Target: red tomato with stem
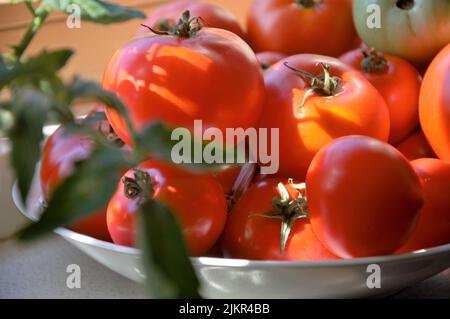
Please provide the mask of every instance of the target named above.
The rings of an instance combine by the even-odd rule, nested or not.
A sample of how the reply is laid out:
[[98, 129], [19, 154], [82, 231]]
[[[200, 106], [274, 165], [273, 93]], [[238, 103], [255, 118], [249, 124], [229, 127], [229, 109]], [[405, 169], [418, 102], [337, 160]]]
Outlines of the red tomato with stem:
[[352, 12], [352, 0], [254, 0], [247, 22], [249, 43], [256, 52], [269, 51], [275, 51], [290, 55], [302, 53], [311, 53], [332, 56], [337, 56], [355, 47], [358, 37], [353, 23]]
[[418, 105], [421, 82], [421, 76], [417, 70], [407, 61], [397, 57], [389, 55], [385, 55], [373, 49], [369, 50], [356, 49], [341, 56], [340, 60], [350, 65], [361, 72], [380, 93], [386, 101], [390, 116], [390, 130], [389, 143], [396, 144], [400, 142], [416, 129], [419, 123], [418, 112]]
[[433, 151], [425, 137], [421, 129], [418, 129], [417, 131], [409, 136], [399, 144], [395, 147], [410, 161], [422, 158], [435, 158], [436, 156]]
[[306, 179], [309, 218], [314, 232], [325, 246], [333, 253], [343, 258], [377, 256], [391, 254], [405, 244], [415, 228], [423, 202], [423, 190], [419, 178], [405, 157], [393, 147], [376, 139], [364, 136], [348, 136], [336, 140], [324, 147], [315, 157], [308, 171]]
[[314, 261], [338, 258], [326, 249], [317, 238], [312, 231], [309, 220], [305, 216], [305, 203], [300, 195], [302, 191], [295, 188], [295, 184], [285, 179], [267, 179], [253, 185], [242, 195], [229, 215], [222, 238], [222, 246], [225, 257], [266, 260]]
[[[227, 215], [227, 206], [223, 190], [215, 178], [209, 174], [196, 174], [162, 162], [151, 160], [143, 163], [138, 167], [138, 171], [148, 178], [150, 196], [168, 206], [179, 220], [190, 253], [194, 256], [199, 256], [204, 254], [212, 248], [218, 239], [223, 229]], [[127, 246], [135, 246], [137, 215], [139, 208], [139, 202], [144, 195], [135, 187], [138, 176], [135, 170], [130, 170], [124, 176], [119, 184], [116, 192], [110, 201], [107, 210], [107, 225], [114, 243]]]
[[256, 57], [261, 66], [261, 67], [264, 71], [268, 69], [269, 67], [278, 62], [286, 57], [286, 55], [282, 53], [276, 52], [264, 51], [266, 52], [261, 52], [256, 54]]
[[443, 160], [450, 161], [450, 69], [450, 43], [437, 55], [427, 70], [425, 75], [420, 93], [419, 112], [421, 127], [428, 141], [438, 157]]
[[[139, 131], [154, 120], [161, 120], [170, 126], [192, 128], [195, 120], [202, 120], [204, 129], [214, 127], [226, 132], [226, 128], [249, 128], [255, 125], [260, 114], [264, 95], [264, 86], [262, 74], [254, 53], [244, 41], [234, 34], [226, 30], [213, 28], [201, 28], [185, 14], [176, 32], [166, 32], [156, 35], [148, 34], [132, 39], [116, 52], [108, 65], [104, 74], [103, 83], [104, 88], [117, 94], [125, 104], [135, 128]], [[115, 132], [130, 146], [131, 141], [125, 122], [119, 114], [108, 107], [106, 113]]]
[[[325, 145], [339, 137], [349, 135], [368, 135], [387, 142], [389, 134], [389, 113], [385, 102], [380, 94], [364, 77], [361, 73], [334, 58], [315, 55], [304, 54], [289, 57], [278, 63], [265, 72], [266, 98], [263, 112], [258, 125], [261, 128], [279, 128], [279, 177], [291, 177], [303, 180], [310, 163], [315, 154]], [[271, 135], [269, 130], [269, 145], [271, 145]]]
[[420, 214], [419, 220], [416, 228], [411, 236], [399, 252], [405, 252], [429, 248], [450, 243], [450, 202], [449, 198], [450, 182], [450, 163], [441, 160], [425, 158], [416, 160], [411, 163], [417, 173], [420, 177], [424, 188], [424, 198], [425, 202]]
[[[186, 0], [188, 1], [177, 1], [161, 6], [154, 10], [148, 15], [144, 24], [151, 27], [155, 30], [162, 31], [168, 31], [176, 24], [184, 11], [189, 10], [192, 17], [199, 17], [201, 18], [200, 22], [206, 27], [213, 27], [227, 30], [234, 33], [245, 40], [246, 36], [236, 17], [230, 12], [224, 8], [214, 4], [198, 2], [199, 1]], [[149, 29], [142, 27], [138, 30], [138, 34], [148, 33]]]

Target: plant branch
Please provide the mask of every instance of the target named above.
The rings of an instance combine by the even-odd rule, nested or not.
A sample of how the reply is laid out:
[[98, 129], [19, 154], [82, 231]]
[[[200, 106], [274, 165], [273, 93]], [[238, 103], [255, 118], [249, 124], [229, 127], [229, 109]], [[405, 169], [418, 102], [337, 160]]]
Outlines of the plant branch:
[[32, 10], [33, 16], [32, 21], [24, 35], [18, 45], [14, 47], [14, 55], [16, 59], [20, 59], [27, 48], [31, 42], [37, 32], [41, 27], [48, 16], [48, 12], [42, 10], [42, 13], [38, 14], [36, 12], [31, 6], [30, 2], [26, 2], [28, 9]]

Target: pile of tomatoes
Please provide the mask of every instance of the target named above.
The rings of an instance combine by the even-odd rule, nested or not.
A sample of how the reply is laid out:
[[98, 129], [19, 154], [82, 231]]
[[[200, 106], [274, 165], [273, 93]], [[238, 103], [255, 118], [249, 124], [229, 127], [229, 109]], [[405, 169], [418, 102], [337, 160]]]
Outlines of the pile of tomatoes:
[[[251, 166], [229, 166], [215, 172], [195, 172], [152, 158], [127, 172], [117, 172], [123, 176], [108, 207], [70, 225], [76, 231], [121, 245], [135, 246], [136, 216], [142, 196], [150, 196], [167, 205], [179, 220], [189, 252], [194, 256], [208, 255], [265, 260], [295, 260], [309, 261], [395, 254], [450, 243], [450, 37], [448, 1], [358, 1], [357, 5], [350, 0], [255, 0], [248, 18], [248, 28], [245, 32], [232, 14], [219, 6], [193, 1], [179, 1], [163, 6], [152, 12], [134, 37], [116, 51], [105, 71], [103, 86], [122, 99], [137, 130], [141, 130], [152, 121], [161, 120], [169, 126], [192, 129], [194, 120], [202, 120], [204, 128], [279, 128], [279, 172], [271, 177], [254, 173]], [[42, 161], [41, 180], [44, 195], [48, 198], [61, 181], [74, 171], [74, 163], [90, 155], [94, 146], [90, 138], [66, 133], [61, 127], [47, 140]], [[125, 153], [133, 146], [124, 119], [116, 111], [105, 107], [106, 118], [95, 123], [106, 136], [120, 142]], [[389, 18], [386, 23], [396, 23], [398, 28], [386, 28], [379, 31], [365, 31], [361, 24], [364, 4], [378, 3]], [[409, 34], [401, 19], [392, 19], [393, 11], [400, 15], [419, 2], [414, 14], [423, 16], [413, 21], [422, 33]], [[414, 48], [427, 27], [427, 19], [433, 19], [432, 27], [440, 20], [435, 37], [428, 37], [418, 53]], [[387, 29], [409, 38], [392, 43], [379, 34]]]

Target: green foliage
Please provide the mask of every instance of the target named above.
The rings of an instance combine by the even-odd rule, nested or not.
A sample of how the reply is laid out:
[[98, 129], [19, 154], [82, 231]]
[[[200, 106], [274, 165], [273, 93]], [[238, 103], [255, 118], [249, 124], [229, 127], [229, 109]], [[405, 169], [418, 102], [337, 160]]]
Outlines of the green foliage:
[[[173, 144], [170, 138], [172, 131], [160, 123], [151, 124], [142, 134], [137, 134], [132, 125], [125, 107], [115, 94], [103, 90], [101, 86], [95, 83], [76, 78], [71, 83], [64, 83], [57, 74], [73, 55], [73, 51], [66, 49], [42, 52], [33, 56], [24, 58], [23, 54], [49, 14], [53, 11], [68, 13], [70, 4], [78, 5], [83, 20], [104, 24], [146, 17], [141, 12], [108, 2], [93, 0], [43, 0], [36, 9], [31, 4], [35, 1], [9, 0], [9, 3], [24, 3], [33, 17], [29, 27], [20, 42], [14, 46], [13, 54], [0, 54], [0, 90], [7, 91], [8, 99], [0, 101], [0, 135], [9, 137], [12, 147], [11, 164], [16, 174], [22, 200], [26, 200], [38, 161], [41, 155], [41, 145], [44, 138], [43, 127], [52, 116], [62, 123], [69, 134], [79, 134], [90, 137], [94, 146], [90, 157], [77, 163], [73, 174], [65, 179], [54, 191], [45, 208], [38, 222], [29, 225], [19, 232], [19, 239], [30, 240], [47, 233], [57, 227], [68, 225], [75, 220], [86, 216], [106, 206], [109, 200], [117, 188], [121, 172], [136, 165], [150, 153], [155, 154], [165, 159], [170, 159], [170, 151]], [[151, 199], [146, 199], [141, 206], [140, 218], [141, 222], [140, 240], [147, 279], [147, 287], [152, 296], [162, 298], [199, 297], [198, 293], [199, 283], [189, 259], [180, 228], [175, 217], [167, 207]], [[74, 101], [80, 99], [93, 99], [106, 105], [120, 113], [125, 119], [132, 137], [136, 141], [132, 156], [125, 156], [121, 150], [106, 140], [102, 135], [87, 124], [81, 125], [75, 119], [70, 108]]]

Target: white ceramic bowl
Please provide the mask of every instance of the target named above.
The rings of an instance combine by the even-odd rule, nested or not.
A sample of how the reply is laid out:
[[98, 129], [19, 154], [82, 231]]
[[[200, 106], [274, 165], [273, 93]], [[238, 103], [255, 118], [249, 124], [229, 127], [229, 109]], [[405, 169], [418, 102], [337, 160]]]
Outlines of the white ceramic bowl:
[[[257, 261], [236, 259], [203, 257], [192, 258], [192, 262], [201, 281], [202, 296], [206, 298], [342, 298], [372, 297], [388, 295], [428, 278], [450, 267], [450, 244], [438, 247], [400, 255], [317, 262], [291, 262]], [[103, 265], [132, 280], [143, 283], [144, 277], [139, 250], [95, 239], [60, 227], [55, 232]], [[39, 183], [35, 182], [25, 208], [19, 198], [16, 184], [12, 193], [15, 204], [24, 215], [33, 220], [38, 218], [41, 196]], [[366, 283], [369, 276], [368, 266], [376, 263], [380, 268], [381, 287], [369, 289]]]

